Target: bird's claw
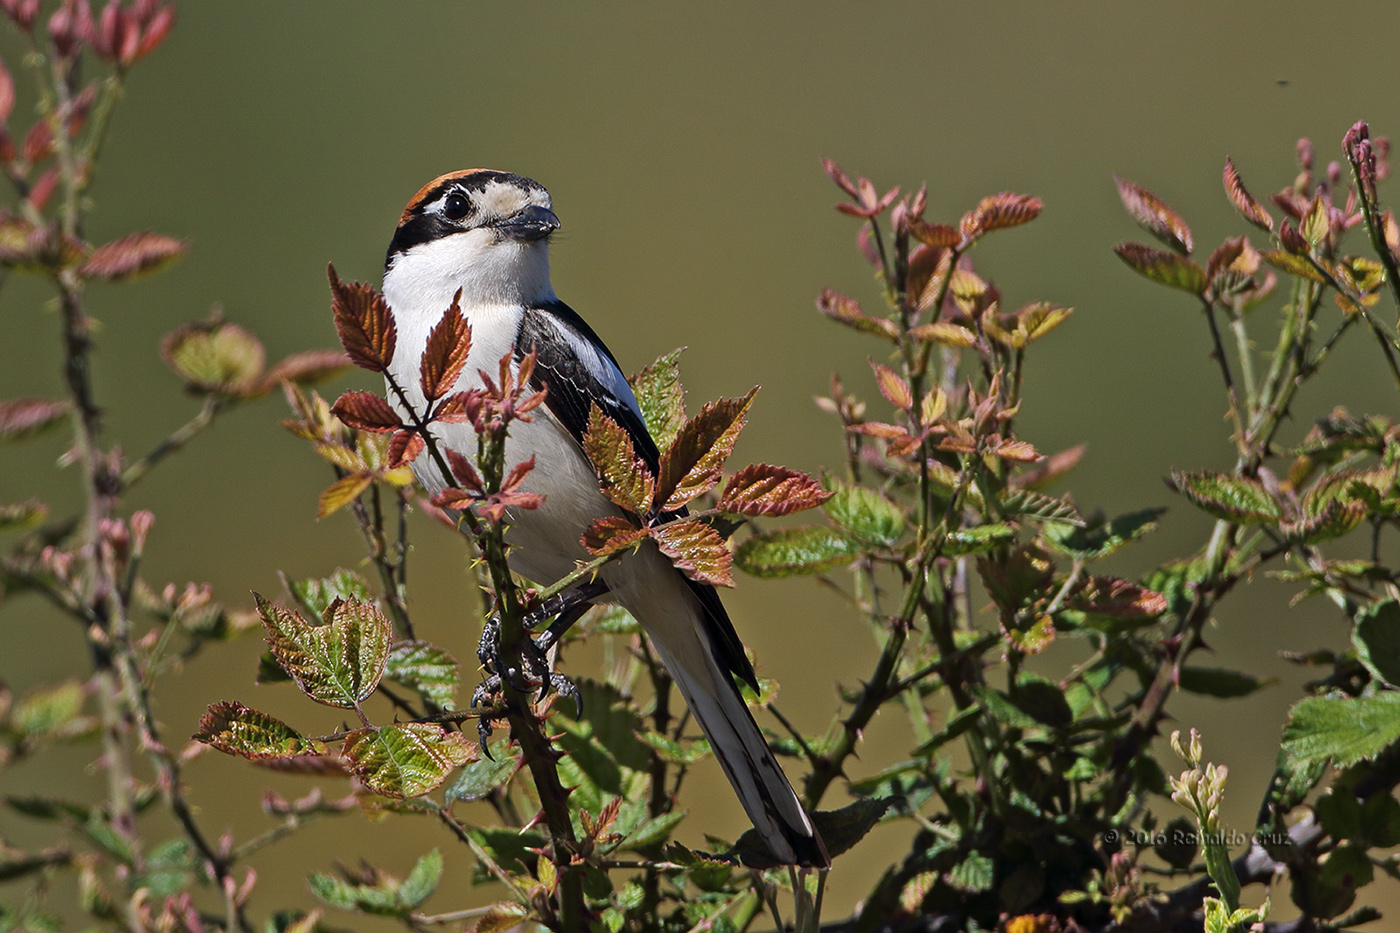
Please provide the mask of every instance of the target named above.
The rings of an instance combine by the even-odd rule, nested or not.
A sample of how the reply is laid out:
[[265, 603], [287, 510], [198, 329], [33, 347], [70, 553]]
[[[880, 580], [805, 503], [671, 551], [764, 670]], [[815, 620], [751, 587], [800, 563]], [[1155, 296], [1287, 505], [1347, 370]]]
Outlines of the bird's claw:
[[572, 699], [575, 709], [575, 719], [580, 719], [582, 715], [582, 698], [578, 687], [565, 675], [555, 672], [550, 675], [547, 686], [562, 698]]

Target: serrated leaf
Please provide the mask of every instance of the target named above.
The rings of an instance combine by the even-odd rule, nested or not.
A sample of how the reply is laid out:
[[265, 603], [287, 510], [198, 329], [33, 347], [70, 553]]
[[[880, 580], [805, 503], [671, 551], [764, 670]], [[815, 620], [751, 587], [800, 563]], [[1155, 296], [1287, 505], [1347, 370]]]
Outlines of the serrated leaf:
[[66, 418], [70, 410], [67, 402], [37, 398], [22, 398], [0, 403], [0, 442], [26, 439], [54, 426]]
[[638, 526], [629, 519], [619, 516], [611, 516], [595, 520], [585, 531], [581, 538], [581, 543], [593, 556], [604, 556], [635, 545], [647, 537], [647, 529]]
[[944, 879], [949, 886], [965, 894], [974, 894], [990, 890], [995, 882], [994, 864], [990, 858], [977, 852], [971, 852], [959, 864], [945, 874]]
[[469, 355], [471, 344], [471, 329], [463, 316], [460, 306], [461, 292], [459, 288], [444, 316], [432, 328], [420, 360], [420, 386], [426, 399], [432, 402], [452, 392]]
[[973, 527], [952, 529], [948, 532], [939, 553], [943, 556], [965, 556], [985, 553], [997, 547], [1015, 541], [1018, 532], [1016, 526], [1008, 523], [995, 523]]
[[1167, 601], [1161, 594], [1126, 580], [1109, 577], [1091, 576], [1084, 579], [1071, 597], [1065, 601], [1065, 606], [1073, 610], [1118, 618], [1153, 618], [1167, 610]]
[[170, 264], [183, 255], [187, 248], [185, 244], [170, 237], [147, 231], [132, 233], [95, 248], [79, 269], [80, 276], [116, 281], [155, 271]]
[[521, 753], [507, 741], [493, 743], [490, 749], [490, 757], [483, 756], [463, 767], [457, 779], [445, 793], [445, 801], [449, 804], [457, 801], [468, 802], [481, 799], [506, 783], [519, 767]]
[[661, 454], [659, 472], [656, 483], [655, 499], [662, 511], [674, 511], [711, 488], [721, 479], [721, 470], [745, 424], [745, 415], [757, 391], [757, 386], [740, 399], [724, 399], [706, 404], [698, 415], [686, 422], [671, 445]]
[[392, 645], [387, 659], [384, 677], [416, 691], [428, 701], [445, 710], [454, 708], [460, 678], [459, 665], [455, 658], [446, 651], [426, 641], [403, 641]]
[[663, 814], [648, 819], [635, 828], [623, 839], [618, 848], [636, 851], [643, 850], [666, 842], [675, 828], [689, 813], [686, 809]]
[[389, 621], [372, 606], [353, 598], [347, 600], [337, 599], [327, 608], [320, 624], [312, 624], [295, 612], [273, 605], [257, 594], [253, 594], [267, 634], [267, 642], [277, 660], [304, 693], [318, 702], [343, 708], [355, 708], [376, 689], [385, 669], [392, 631]]
[[400, 417], [383, 397], [373, 393], [355, 390], [343, 393], [331, 407], [331, 412], [350, 428], [377, 433], [392, 433], [404, 427]]
[[1190, 229], [1179, 215], [1152, 193], [1141, 187], [1126, 180], [1115, 174], [1114, 179], [1120, 197], [1126, 209], [1143, 228], [1180, 254], [1189, 256], [1194, 248]]
[[1171, 486], [1198, 507], [1216, 517], [1239, 524], [1266, 524], [1276, 522], [1282, 515], [1281, 505], [1258, 480], [1221, 473], [1176, 471], [1171, 474]]
[[1034, 220], [1043, 208], [1043, 201], [1033, 196], [1003, 192], [983, 198], [971, 213], [976, 229], [982, 232], [986, 232], [1018, 226]]
[[216, 319], [184, 325], [164, 338], [161, 348], [162, 356], [173, 371], [194, 391], [235, 395], [249, 394], [261, 388], [265, 359], [265, 351], [261, 342], [241, 327]]
[[1267, 232], [1272, 232], [1273, 226], [1272, 218], [1265, 209], [1245, 188], [1237, 170], [1232, 161], [1227, 158], [1223, 174], [1223, 183], [1229, 199], [1244, 219]]
[[1351, 638], [1358, 657], [1375, 678], [1392, 685], [1400, 685], [1400, 604], [1392, 598], [1363, 607], [1357, 614]]
[[659, 449], [665, 449], [671, 445], [685, 421], [685, 392], [680, 376], [678, 360], [685, 347], [681, 347], [659, 358], [629, 379], [648, 430]]
[[872, 361], [870, 363], [876, 379], [877, 386], [883, 397], [897, 409], [907, 412], [913, 409], [913, 398], [909, 384], [901, 376], [888, 366]]
[[1315, 194], [1307, 213], [1300, 222], [1299, 231], [1306, 241], [1315, 249], [1319, 249], [1327, 239], [1330, 229], [1330, 210], [1327, 202], [1320, 192]]
[[1367, 503], [1358, 500], [1346, 502], [1331, 498], [1316, 514], [1309, 514], [1292, 521], [1280, 523], [1280, 531], [1289, 538], [1308, 544], [1316, 544], [1344, 536], [1360, 525], [1368, 515]]
[[638, 733], [638, 738], [651, 747], [661, 760], [673, 764], [691, 764], [706, 757], [713, 752], [708, 741], [702, 739], [682, 744], [656, 732], [647, 731]]
[[410, 908], [417, 907], [437, 889], [443, 870], [443, 859], [439, 850], [434, 849], [419, 858], [414, 867], [404, 879], [397, 892], [400, 903]]
[[507, 933], [518, 928], [529, 915], [529, 910], [525, 906], [512, 902], [499, 902], [492, 905], [481, 917], [473, 928], [473, 933]]
[[357, 730], [346, 736], [342, 754], [355, 774], [374, 792], [393, 798], [407, 798], [421, 796], [439, 787], [455, 768], [476, 759], [478, 753], [476, 743], [470, 742], [459, 732], [448, 732], [438, 724], [409, 722]]
[[1114, 248], [1115, 253], [1131, 268], [1150, 280], [1196, 294], [1203, 294], [1208, 284], [1205, 272], [1191, 261], [1175, 253], [1164, 252], [1136, 243], [1123, 243]]
[[965, 348], [975, 346], [977, 339], [976, 334], [968, 328], [955, 324], [938, 321], [919, 325], [911, 329], [909, 333], [911, 337], [945, 346]]
[[581, 443], [598, 476], [600, 489], [611, 501], [637, 516], [645, 516], [650, 513], [654, 483], [650, 470], [636, 452], [629, 432], [594, 404], [590, 410], [587, 428]]
[[892, 340], [897, 339], [898, 329], [892, 321], [886, 318], [867, 316], [856, 300], [825, 287], [817, 298], [817, 308], [824, 314], [834, 320], [860, 332]]
[[1181, 669], [1178, 682], [1179, 689], [1187, 692], [1227, 699], [1246, 696], [1277, 682], [1277, 678], [1261, 678], [1242, 672], [1224, 669], [1187, 666]]
[[199, 723], [199, 730], [191, 738], [228, 754], [251, 759], [275, 758], [327, 754], [327, 747], [323, 742], [306, 738], [277, 718], [234, 701], [223, 701], [211, 705]]
[[337, 480], [324, 490], [318, 500], [317, 519], [323, 519], [354, 502], [373, 483], [373, 477], [362, 472], [345, 476]]
[[1084, 521], [1073, 504], [1067, 500], [1050, 496], [1030, 489], [1020, 489], [1006, 493], [1001, 502], [1002, 511], [1009, 517], [1018, 517], [1041, 521], [1052, 521], [1077, 526], [1083, 525]]
[[823, 509], [833, 521], [855, 537], [872, 546], [881, 547], [892, 546], [903, 535], [906, 520], [902, 509], [875, 490], [847, 482], [829, 474], [823, 479], [823, 485], [832, 494], [823, 505]]
[[816, 573], [847, 562], [865, 551], [864, 545], [848, 534], [823, 526], [802, 526], [753, 535], [741, 543], [735, 553], [735, 562], [742, 570], [757, 577], [772, 578]]
[[365, 603], [372, 602], [373, 596], [366, 580], [355, 572], [342, 568], [338, 568], [326, 578], [309, 578], [298, 581], [292, 581], [284, 577], [283, 581], [289, 592], [302, 608], [312, 615], [318, 617], [322, 616], [335, 600], [353, 598]]
[[384, 372], [392, 362], [396, 345], [396, 327], [393, 315], [382, 295], [371, 286], [363, 283], [342, 283], [332, 265], [327, 268], [333, 300], [332, 305], [337, 332], [346, 351], [356, 365], [375, 372]]
[[780, 516], [814, 507], [826, 501], [832, 496], [808, 475], [779, 466], [764, 464], [753, 464], [739, 471], [726, 483], [718, 508], [727, 512], [751, 516]]
[[734, 582], [729, 570], [733, 562], [733, 554], [715, 529], [703, 522], [682, 520], [649, 528], [649, 534], [663, 553], [670, 558], [674, 566], [691, 579], [716, 586], [734, 587]]
[[1360, 761], [1374, 758], [1400, 738], [1400, 692], [1387, 691], [1370, 696], [1358, 698], [1332, 697], [1315, 697], [1304, 699], [1293, 706], [1283, 732], [1281, 751], [1291, 768], [1299, 768], [1329, 760], [1338, 768], [1346, 768]]
[[1305, 257], [1291, 253], [1283, 249], [1263, 250], [1260, 255], [1266, 262], [1283, 272], [1323, 285], [1327, 281], [1320, 271]]
[[1068, 556], [1083, 560], [1097, 560], [1116, 552], [1128, 543], [1154, 530], [1166, 508], [1149, 508], [1118, 516], [1108, 521], [1101, 519], [1080, 527], [1047, 521], [1042, 530], [1045, 541], [1052, 549]]

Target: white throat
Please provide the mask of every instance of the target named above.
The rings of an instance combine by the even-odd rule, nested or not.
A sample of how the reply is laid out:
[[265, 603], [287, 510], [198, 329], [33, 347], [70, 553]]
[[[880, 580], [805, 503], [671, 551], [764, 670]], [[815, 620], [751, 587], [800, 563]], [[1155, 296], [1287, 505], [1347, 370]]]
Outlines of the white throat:
[[414, 246], [404, 254], [394, 257], [384, 275], [383, 290], [386, 300], [397, 314], [422, 314], [438, 321], [460, 288], [462, 294], [461, 303], [464, 311], [474, 306], [501, 305], [532, 307], [556, 299], [550, 280], [547, 241], [525, 242], [505, 240], [497, 242], [491, 230], [474, 230]]

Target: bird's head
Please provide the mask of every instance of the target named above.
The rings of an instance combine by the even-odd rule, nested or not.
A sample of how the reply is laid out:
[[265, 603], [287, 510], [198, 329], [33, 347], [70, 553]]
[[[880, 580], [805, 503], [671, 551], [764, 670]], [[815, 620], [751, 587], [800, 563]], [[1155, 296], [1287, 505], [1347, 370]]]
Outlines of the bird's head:
[[384, 289], [392, 305], [422, 307], [438, 314], [457, 289], [462, 289], [464, 303], [528, 303], [553, 298], [549, 275], [547, 243], [560, 225], [547, 190], [531, 179], [505, 172], [483, 169], [471, 169], [440, 176], [421, 188], [404, 209], [386, 256]]

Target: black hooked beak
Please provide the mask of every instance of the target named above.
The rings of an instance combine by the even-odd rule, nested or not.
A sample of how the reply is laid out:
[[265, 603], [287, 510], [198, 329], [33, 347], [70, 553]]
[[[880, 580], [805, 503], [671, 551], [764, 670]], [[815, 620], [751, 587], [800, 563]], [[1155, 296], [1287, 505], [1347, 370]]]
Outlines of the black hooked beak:
[[550, 209], [536, 205], [529, 205], [512, 215], [497, 222], [493, 225], [501, 237], [519, 241], [536, 241], [548, 237], [560, 227], [560, 221]]

